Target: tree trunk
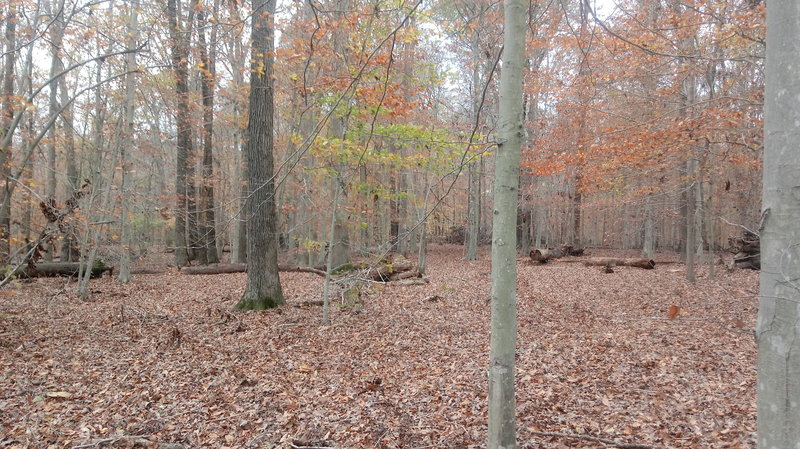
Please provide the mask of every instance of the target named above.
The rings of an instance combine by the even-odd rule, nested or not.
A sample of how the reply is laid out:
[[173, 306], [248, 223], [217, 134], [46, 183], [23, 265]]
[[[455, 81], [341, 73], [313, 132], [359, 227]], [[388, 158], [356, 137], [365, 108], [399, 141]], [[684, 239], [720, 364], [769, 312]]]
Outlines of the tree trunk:
[[[247, 247], [246, 223], [244, 219], [246, 215], [246, 171], [242, 157], [242, 129], [240, 123], [240, 102], [237, 97], [233, 103], [232, 109], [234, 126], [233, 134], [234, 165], [235, 163], [233, 186], [232, 190], [235, 194], [233, 205], [235, 209], [233, 214], [234, 220], [233, 224], [234, 228], [231, 244], [231, 263], [246, 263]], [[243, 50], [240, 39], [234, 38], [230, 52], [232, 59], [230, 63], [232, 72], [234, 91], [238, 92], [244, 85], [242, 69], [245, 65], [246, 54]], [[231, 13], [237, 13], [237, 8], [231, 8]]]
[[249, 198], [248, 203], [248, 262], [247, 283], [243, 297], [235, 307], [239, 309], [260, 310], [275, 307], [285, 303], [278, 273], [277, 254], [278, 250], [275, 196], [273, 147], [274, 113], [273, 84], [274, 40], [274, 16], [276, 8], [276, 0], [253, 0], [251, 85], [249, 107], [248, 139], [246, 153]]
[[495, 171], [494, 216], [492, 236], [492, 304], [490, 356], [489, 366], [488, 449], [513, 449], [517, 448], [516, 435], [514, 379], [517, 323], [516, 310], [516, 215], [518, 199], [519, 167], [520, 153], [524, 134], [523, 91], [523, 77], [525, 61], [525, 28], [527, 17], [527, 2], [520, 0], [505, 0], [505, 16], [503, 61], [500, 85], [499, 125], [500, 129]]
[[[119, 282], [131, 282], [131, 259], [132, 231], [129, 216], [130, 212], [129, 205], [132, 200], [130, 196], [130, 159], [133, 155], [134, 143], [135, 85], [135, 73], [128, 73], [125, 77], [125, 95], [123, 107], [124, 124], [123, 137], [120, 146], [121, 178], [121, 212], [120, 216], [121, 234], [121, 254], [118, 278]], [[131, 0], [130, 7], [126, 47], [131, 51], [137, 45], [138, 35], [138, 18], [139, 0]], [[136, 65], [136, 57], [134, 51], [125, 55], [125, 72], [130, 72], [134, 70]]]
[[188, 35], [181, 25], [178, 8], [177, 0], [167, 0], [167, 11], [169, 26], [172, 66], [175, 78], [175, 88], [178, 99], [176, 119], [177, 131], [176, 207], [175, 234], [175, 250], [176, 266], [186, 266], [191, 258], [191, 247], [194, 243], [195, 232], [192, 230], [194, 222], [195, 207], [194, 190], [194, 168], [189, 103], [188, 68], [189, 53], [188, 42]]
[[325, 280], [323, 286], [323, 309], [322, 324], [326, 325], [329, 324], [330, 288], [334, 267], [334, 252], [332, 249], [335, 243], [336, 229], [337, 222], [336, 213], [339, 207], [339, 184], [337, 179], [333, 179], [334, 195], [330, 220], [329, 235], [329, 250], [327, 255], [325, 275]]
[[[52, 81], [49, 87], [49, 100], [48, 115], [51, 119], [59, 115], [58, 87], [60, 83], [53, 78], [63, 71], [63, 63], [61, 59], [61, 54], [65, 24], [64, 14], [65, 0], [59, 0], [53, 9], [49, 2], [44, 3], [54, 17], [53, 21], [51, 43], [51, 58], [50, 77]], [[56, 154], [56, 126], [51, 126], [48, 131], [47, 156], [48, 165], [46, 181], [46, 196], [55, 200], [57, 191], [57, 180], [56, 175], [57, 171]], [[52, 262], [56, 246], [52, 243], [48, 242], [48, 247], [44, 259]]]
[[212, 32], [211, 47], [207, 48], [205, 27], [206, 23], [204, 11], [200, 7], [197, 12], [198, 22], [198, 35], [201, 65], [201, 86], [203, 109], [203, 149], [201, 199], [201, 237], [200, 242], [204, 248], [205, 258], [204, 263], [219, 263], [219, 256], [216, 249], [214, 186], [213, 151], [213, 136], [215, 72], [215, 65], [214, 50], [216, 43], [216, 33], [217, 23], [216, 19], [212, 26]]
[[772, 1], [767, 9], [767, 38], [763, 184], [763, 207], [761, 236], [762, 262], [759, 314], [756, 329], [758, 343], [757, 414], [757, 449], [794, 449], [800, 441], [800, 342], [798, 335], [800, 292], [796, 279], [800, 270], [800, 226], [800, 204], [797, 193], [800, 189], [800, 160], [797, 156], [797, 143], [800, 136], [800, 109], [797, 100], [800, 95], [800, 80], [797, 76], [796, 64], [800, 59], [800, 4], [792, 0]]
[[[107, 216], [105, 211], [110, 210], [111, 197], [110, 179], [103, 195], [103, 201], [98, 206], [95, 202], [96, 198], [103, 190], [103, 174], [105, 173], [103, 160], [105, 137], [103, 131], [105, 119], [105, 111], [102, 90], [99, 83], [102, 78], [103, 61], [98, 61], [95, 76], [98, 85], [94, 93], [94, 115], [92, 123], [93, 138], [89, 158], [89, 179], [91, 183], [90, 195], [83, 198], [81, 208], [91, 221], [104, 221]], [[91, 276], [91, 261], [95, 260], [97, 251], [98, 243], [102, 228], [98, 226], [87, 226], [82, 237], [81, 251], [79, 261], [82, 266], [82, 271], [78, 281], [78, 289], [79, 295], [82, 300], [88, 299], [89, 293], [89, 280]], [[113, 169], [115, 165], [113, 159], [110, 164]]]
[[[4, 137], [10, 130], [15, 111], [13, 98], [14, 94], [15, 67], [17, 51], [16, 46], [16, 21], [17, 3], [12, 1], [8, 3], [5, 32], [6, 52], [5, 64], [2, 81], [2, 115], [0, 119], [0, 137]], [[10, 248], [11, 226], [10, 197], [8, 202], [4, 201], [0, 208], [0, 263], [9, 264]], [[9, 142], [6, 148], [0, 149], [0, 174], [4, 191], [4, 197], [10, 196], [10, 181], [7, 177], [10, 173], [9, 162], [13, 160], [11, 156], [13, 143]]]
[[652, 195], [648, 194], [645, 198], [645, 209], [644, 232], [644, 237], [642, 255], [644, 258], [651, 259], [653, 256], [655, 247], [654, 230], [653, 210], [652, 201]]
[[479, 205], [479, 192], [477, 162], [473, 162], [469, 164], [468, 203], [468, 225], [466, 234], [467, 242], [467, 249], [466, 260], [477, 260], [478, 235], [479, 231], [479, 217], [478, 213]]
[[[64, 197], [69, 199], [76, 190], [80, 188], [80, 182], [78, 178], [78, 169], [76, 161], [74, 121], [74, 105], [69, 99], [70, 96], [67, 87], [66, 76], [62, 76], [59, 81], [60, 105], [68, 105], [61, 115], [64, 133], [64, 157], [67, 173], [67, 177], [65, 187]], [[76, 262], [79, 257], [79, 253], [76, 229], [72, 223], [65, 223], [62, 232], [62, 239], [60, 253], [60, 260]]]

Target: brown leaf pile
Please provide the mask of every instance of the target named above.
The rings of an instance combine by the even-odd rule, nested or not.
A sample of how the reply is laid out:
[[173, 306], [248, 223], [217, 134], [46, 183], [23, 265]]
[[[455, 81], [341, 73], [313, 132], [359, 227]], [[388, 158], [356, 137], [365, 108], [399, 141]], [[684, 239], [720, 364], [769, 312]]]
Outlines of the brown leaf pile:
[[[127, 286], [106, 278], [93, 281], [90, 302], [78, 300], [72, 283], [55, 278], [8, 285], [0, 298], [0, 448], [140, 447], [245, 448], [250, 447], [465, 448], [485, 445], [490, 269], [487, 255], [474, 262], [463, 261], [461, 247], [435, 246], [429, 258], [429, 284], [417, 286], [374, 285], [362, 293], [359, 303], [337, 298], [332, 309], [332, 326], [320, 326], [321, 278], [312, 274], [281, 273], [289, 305], [267, 312], [235, 312], [231, 310], [244, 289], [245, 274], [201, 276], [139, 275]], [[557, 262], [539, 266], [520, 259], [518, 291], [517, 409], [520, 447], [534, 448], [597, 447], [597, 441], [542, 434], [578, 434], [625, 442], [677, 448], [751, 448], [755, 423], [755, 344], [752, 331], [756, 313], [757, 273], [742, 271], [728, 273], [720, 267], [715, 281], [701, 277], [694, 286], [684, 281], [678, 265], [661, 265], [651, 271], [617, 266], [612, 274], [577, 263]]]

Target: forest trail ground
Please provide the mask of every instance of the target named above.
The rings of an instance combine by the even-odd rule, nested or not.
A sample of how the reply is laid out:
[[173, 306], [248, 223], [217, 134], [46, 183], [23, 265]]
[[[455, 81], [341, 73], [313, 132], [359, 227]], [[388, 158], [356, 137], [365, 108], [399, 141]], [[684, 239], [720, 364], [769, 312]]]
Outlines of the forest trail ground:
[[[181, 443], [188, 448], [325, 446], [339, 448], [465, 448], [485, 445], [490, 276], [488, 248], [478, 261], [464, 261], [462, 247], [433, 245], [429, 257], [429, 284], [420, 286], [374, 285], [355, 303], [333, 302], [331, 326], [320, 326], [321, 308], [305, 302], [320, 300], [322, 279], [312, 274], [280, 273], [289, 305], [265, 312], [232, 312], [245, 284], [245, 274], [187, 276], [176, 273], [136, 276], [128, 286], [106, 278], [91, 281], [91, 301], [81, 302], [74, 292], [75, 284], [62, 279], [36, 279], [29, 283], [17, 281], [0, 291], [0, 448], [158, 447], [157, 443]], [[518, 270], [519, 335], [517, 357], [518, 438], [521, 448], [597, 447], [599, 442], [542, 435], [536, 432], [591, 435], [599, 438], [677, 448], [752, 448], [755, 428], [755, 327], [758, 272], [738, 270], [730, 273], [718, 265], [715, 281], [702, 276], [694, 286], [683, 280], [682, 264], [662, 264], [654, 270], [620, 267], [608, 275], [599, 268], [558, 261], [536, 266], [521, 258]]]

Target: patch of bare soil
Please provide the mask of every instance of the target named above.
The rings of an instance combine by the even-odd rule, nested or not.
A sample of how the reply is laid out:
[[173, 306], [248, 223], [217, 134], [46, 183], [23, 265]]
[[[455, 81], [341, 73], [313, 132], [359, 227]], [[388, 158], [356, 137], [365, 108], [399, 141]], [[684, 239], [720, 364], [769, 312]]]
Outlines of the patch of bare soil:
[[[93, 280], [91, 301], [80, 302], [70, 281], [49, 279], [12, 283], [0, 293], [0, 448], [148, 447], [165, 449], [274, 447], [399, 448], [465, 448], [485, 445], [490, 298], [490, 264], [485, 250], [480, 261], [463, 261], [463, 248], [435, 245], [429, 258], [429, 284], [414, 286], [371, 285], [358, 300], [349, 295], [335, 299], [330, 326], [320, 326], [321, 308], [311, 301], [320, 300], [322, 279], [312, 274], [281, 273], [288, 305], [265, 312], [232, 312], [245, 284], [245, 274], [186, 276], [177, 273], [138, 275], [126, 286], [108, 278]], [[520, 257], [518, 288], [517, 410], [520, 448], [611, 447], [605, 440], [673, 448], [753, 448], [755, 421], [755, 323], [758, 279], [756, 272], [717, 270], [716, 280], [702, 276], [694, 286], [684, 281], [681, 264], [658, 265], [654, 271], [615, 266], [613, 273], [567, 261], [535, 265]]]

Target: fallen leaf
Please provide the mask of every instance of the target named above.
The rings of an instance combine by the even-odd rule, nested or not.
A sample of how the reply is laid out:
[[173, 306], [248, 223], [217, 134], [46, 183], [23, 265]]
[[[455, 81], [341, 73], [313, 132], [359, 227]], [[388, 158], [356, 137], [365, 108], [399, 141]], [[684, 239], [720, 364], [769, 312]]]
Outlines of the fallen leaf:
[[668, 316], [670, 319], [674, 319], [678, 314], [679, 313], [680, 307], [675, 305], [671, 305], [668, 312]]

